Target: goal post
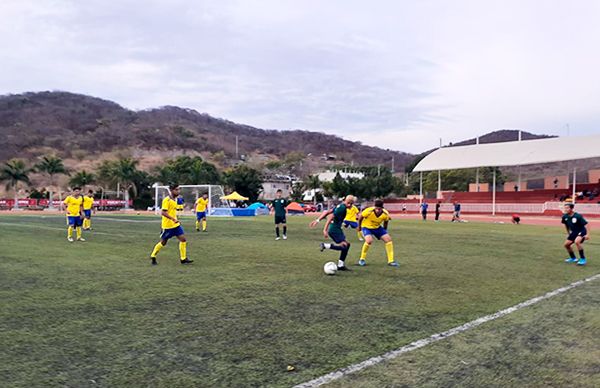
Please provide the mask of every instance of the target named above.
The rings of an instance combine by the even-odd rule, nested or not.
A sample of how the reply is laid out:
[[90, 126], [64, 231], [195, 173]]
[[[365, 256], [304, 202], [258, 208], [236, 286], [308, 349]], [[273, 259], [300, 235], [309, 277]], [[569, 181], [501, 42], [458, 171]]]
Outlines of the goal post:
[[[180, 189], [180, 196], [183, 200], [183, 214], [195, 214], [195, 201], [204, 194], [208, 194], [208, 201], [207, 216], [233, 216], [233, 213], [229, 205], [228, 201], [220, 199], [225, 195], [222, 185], [179, 185]], [[160, 207], [163, 199], [169, 195], [169, 187], [156, 184], [154, 186], [155, 192], [155, 205], [154, 207], [156, 215], [160, 213]]]

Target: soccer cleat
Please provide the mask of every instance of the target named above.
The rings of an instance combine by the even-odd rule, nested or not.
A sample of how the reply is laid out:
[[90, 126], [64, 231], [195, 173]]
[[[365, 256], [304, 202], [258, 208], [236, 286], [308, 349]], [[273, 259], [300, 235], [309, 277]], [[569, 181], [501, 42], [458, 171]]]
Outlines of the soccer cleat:
[[87, 241], [83, 238], [81, 238], [83, 237], [77, 238], [77, 241], [83, 242]]
[[366, 266], [366, 261], [363, 259], [359, 259], [358, 264], [360, 266]]
[[287, 235], [283, 235], [283, 240], [287, 240]]
[[151, 257], [151, 263], [152, 265], [156, 265], [158, 264], [157, 261], [155, 257]]
[[320, 251], [322, 252], [326, 249], [325, 244], [326, 243], [320, 243]]
[[196, 228], [196, 231], [199, 232], [201, 230], [198, 228]]
[[388, 263], [388, 266], [397, 267], [399, 267], [399, 263], [398, 263], [394, 261], [395, 262], [392, 262]]
[[275, 239], [276, 241], [280, 240], [280, 237], [276, 237]]
[[186, 258], [187, 259], [181, 260], [180, 259], [180, 263], [183, 264], [189, 264], [193, 263], [193, 260], [190, 260]]
[[577, 263], [577, 265], [582, 266], [586, 265], [587, 261], [586, 258], [580, 258]]
[[575, 258], [568, 258], [564, 261], [567, 263], [576, 263], [579, 261]]
[[74, 239], [71, 237], [69, 237], [67, 238], [68, 242], [74, 242]]
[[363, 238], [359, 238], [359, 241], [364, 241], [364, 239]]
[[345, 266], [339, 266], [337, 267], [338, 271], [350, 271], [350, 269]]

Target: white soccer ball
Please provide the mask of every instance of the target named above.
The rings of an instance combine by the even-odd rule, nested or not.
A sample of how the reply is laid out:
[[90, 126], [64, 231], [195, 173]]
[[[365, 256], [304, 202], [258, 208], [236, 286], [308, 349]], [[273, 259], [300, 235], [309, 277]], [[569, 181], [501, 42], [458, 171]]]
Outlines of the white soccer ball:
[[336, 263], [332, 262], [327, 262], [324, 266], [324, 270], [325, 274], [330, 275], [334, 275], [336, 274], [338, 269]]

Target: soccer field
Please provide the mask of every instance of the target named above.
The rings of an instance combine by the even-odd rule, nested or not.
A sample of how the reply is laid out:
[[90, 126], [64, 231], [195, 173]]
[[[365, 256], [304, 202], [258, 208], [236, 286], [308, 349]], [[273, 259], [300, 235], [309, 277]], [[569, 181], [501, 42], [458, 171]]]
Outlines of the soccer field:
[[[145, 386], [168, 387], [213, 386], [291, 386], [399, 347], [600, 272], [600, 247], [594, 238], [585, 246], [590, 262], [585, 268], [564, 264], [564, 228], [505, 224], [464, 223], [460, 224], [397, 220], [389, 223], [400, 268], [387, 267], [382, 243], [373, 244], [366, 267], [355, 266], [361, 246], [353, 232], [346, 233], [353, 244], [349, 257], [352, 271], [328, 277], [321, 272], [324, 262], [337, 260], [337, 252], [317, 250], [322, 239], [320, 229], [308, 229], [309, 217], [289, 217], [288, 241], [275, 241], [271, 217], [209, 220], [209, 233], [195, 233], [192, 218], [184, 218], [183, 225], [188, 235], [188, 256], [196, 262], [190, 266], [179, 265], [176, 240], [159, 252], [159, 266], [151, 267], [148, 256], [159, 235], [160, 217], [136, 216], [98, 216], [93, 219], [94, 231], [84, 233], [87, 243], [67, 243], [64, 216], [24, 216], [0, 215], [0, 301], [0, 379], [10, 386]], [[378, 386], [378, 378], [386, 378], [386, 384], [401, 386], [407, 377], [391, 369], [385, 376], [371, 373], [337, 384]], [[588, 292], [590, 297], [576, 300], [596, 330], [600, 321], [598, 292]], [[441, 342], [430, 348], [427, 358], [458, 359], [459, 355]], [[477, 329], [483, 345], [502, 343], [502, 337], [485, 336], [485, 324]], [[493, 327], [528, 323], [526, 314], [523, 322], [510, 319], [493, 322]], [[477, 358], [482, 349], [460, 347], [461, 354]], [[583, 385], [598, 368], [577, 374]], [[529, 349], [525, 343], [513, 346], [515, 357]], [[448, 385], [460, 385], [461, 375], [453, 375]], [[412, 367], [427, 368], [426, 361], [421, 360]], [[400, 359], [388, 366], [403, 368]], [[577, 335], [577, 331], [566, 330], [564, 336]], [[288, 373], [287, 366], [292, 364], [297, 370]], [[560, 314], [560, 304], [550, 306]], [[416, 369], [411, 378], [425, 370]], [[545, 308], [542, 301], [535, 311]], [[500, 359], [498, 369], [507, 362]]]

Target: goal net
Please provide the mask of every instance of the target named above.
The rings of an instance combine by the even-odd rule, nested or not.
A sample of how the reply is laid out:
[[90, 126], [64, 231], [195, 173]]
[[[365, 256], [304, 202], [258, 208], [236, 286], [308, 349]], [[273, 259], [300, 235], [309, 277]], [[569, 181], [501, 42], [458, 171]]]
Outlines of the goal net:
[[[195, 213], [195, 201], [207, 192], [209, 202], [207, 212], [207, 216], [234, 216], [228, 202], [221, 199], [225, 194], [222, 186], [218, 185], [180, 185], [180, 196], [183, 200], [183, 213], [191, 215]], [[160, 209], [163, 199], [169, 195], [169, 190], [168, 186], [163, 186], [155, 185], [155, 213], [159, 215]]]

